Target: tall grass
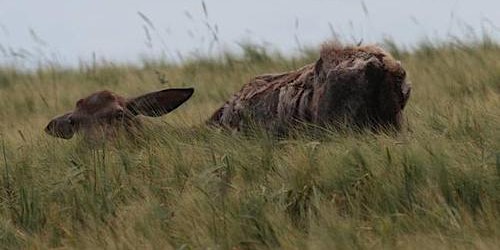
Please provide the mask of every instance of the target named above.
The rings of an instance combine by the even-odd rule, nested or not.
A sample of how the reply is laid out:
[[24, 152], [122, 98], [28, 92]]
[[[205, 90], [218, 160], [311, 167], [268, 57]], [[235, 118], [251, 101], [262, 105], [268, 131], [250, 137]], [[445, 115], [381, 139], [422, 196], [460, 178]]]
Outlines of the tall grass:
[[[13, 68], [0, 68], [0, 248], [71, 248], [152, 249], [175, 248], [259, 249], [272, 248], [299, 249], [391, 248], [395, 249], [440, 248], [496, 248], [500, 242], [500, 59], [500, 45], [487, 39], [473, 43], [422, 44], [412, 52], [389, 46], [407, 70], [414, 90], [407, 108], [404, 132], [399, 135], [326, 131], [320, 140], [299, 135], [280, 141], [259, 133], [252, 136], [232, 135], [202, 127], [204, 120], [244, 83], [257, 74], [290, 70], [314, 61], [317, 52], [290, 59], [253, 46], [243, 46], [245, 53], [240, 57], [228, 53], [219, 58], [201, 58], [178, 65], [162, 61], [145, 61], [142, 67], [106, 63], [85, 65], [73, 70], [50, 66], [29, 73]], [[110, 89], [122, 94], [132, 95], [174, 86], [194, 86], [197, 92], [183, 107], [161, 119], [147, 119], [147, 130], [139, 142], [132, 142], [122, 139], [100, 145], [90, 145], [78, 138], [67, 142], [43, 134], [43, 128], [52, 116], [71, 109], [77, 99], [97, 90]]]

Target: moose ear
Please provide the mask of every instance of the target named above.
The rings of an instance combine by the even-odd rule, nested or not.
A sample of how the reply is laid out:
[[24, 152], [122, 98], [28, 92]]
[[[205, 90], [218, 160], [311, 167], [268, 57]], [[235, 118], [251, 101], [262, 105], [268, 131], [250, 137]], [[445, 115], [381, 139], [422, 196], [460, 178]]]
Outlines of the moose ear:
[[70, 112], [63, 115], [53, 118], [45, 128], [45, 132], [50, 135], [56, 137], [62, 138], [64, 139], [68, 139], [72, 138], [76, 130], [75, 125], [71, 118], [72, 112]]
[[153, 117], [157, 117], [168, 113], [178, 107], [190, 98], [194, 92], [194, 88], [172, 88], [150, 93], [128, 100], [127, 105], [127, 109], [135, 115], [141, 114], [147, 116]]

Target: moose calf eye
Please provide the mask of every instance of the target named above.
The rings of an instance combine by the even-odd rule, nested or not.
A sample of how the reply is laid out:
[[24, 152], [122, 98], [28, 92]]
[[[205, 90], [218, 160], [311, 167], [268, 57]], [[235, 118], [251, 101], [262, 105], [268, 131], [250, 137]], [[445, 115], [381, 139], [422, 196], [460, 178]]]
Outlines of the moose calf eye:
[[122, 110], [119, 110], [115, 112], [115, 116], [119, 117], [123, 117], [125, 114], [126, 113]]

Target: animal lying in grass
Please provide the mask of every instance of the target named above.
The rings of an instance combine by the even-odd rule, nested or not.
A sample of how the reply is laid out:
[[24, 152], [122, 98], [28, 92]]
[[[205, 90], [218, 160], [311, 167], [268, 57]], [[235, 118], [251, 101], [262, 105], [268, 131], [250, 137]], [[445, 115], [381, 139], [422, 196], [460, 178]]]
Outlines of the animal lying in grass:
[[258, 76], [245, 85], [210, 118], [209, 123], [236, 130], [241, 130], [250, 125], [257, 126], [275, 134], [286, 134], [290, 128], [300, 124], [311, 124], [321, 126], [335, 126], [339, 125], [357, 128], [367, 128], [371, 129], [390, 128], [400, 129], [402, 120], [402, 112], [409, 98], [411, 87], [406, 80], [406, 73], [399, 62], [378, 46], [359, 46], [345, 47], [336, 43], [324, 44], [320, 52], [320, 58], [314, 63], [305, 66], [297, 70], [279, 74], [271, 74]]
[[175, 88], [153, 92], [137, 97], [128, 99], [109, 91], [101, 91], [94, 93], [87, 97], [79, 100], [76, 104], [74, 110], [51, 120], [44, 130], [52, 136], [68, 139], [72, 138], [75, 133], [79, 132], [90, 138], [94, 138], [97, 136], [111, 137], [122, 128], [127, 131], [131, 131], [141, 127], [141, 122], [137, 115], [143, 115], [153, 117], [161, 116], [170, 112], [177, 108], [191, 97], [194, 91], [192, 88]]
[[[338, 125], [372, 129], [387, 128], [401, 129], [402, 113], [409, 97], [411, 88], [406, 79], [406, 74], [400, 63], [379, 47], [375, 46], [361, 46], [345, 47], [338, 44], [327, 44], [322, 47], [319, 58], [316, 62], [291, 72], [258, 76], [247, 84], [208, 119], [208, 124], [239, 131], [249, 127], [256, 126], [278, 135], [286, 134], [289, 129], [301, 124], [312, 124], [320, 126], [334, 126]], [[98, 131], [104, 131], [106, 135], [113, 135], [118, 126], [130, 127], [140, 123], [136, 116], [140, 114], [148, 116], [158, 116], [168, 113], [179, 106], [192, 96], [193, 89], [169, 89], [151, 93], [135, 98], [127, 99], [107, 91], [97, 92], [77, 102], [75, 110], [54, 119], [47, 125], [46, 131], [51, 135], [67, 139], [71, 138], [75, 132], [82, 132], [87, 135], [94, 134]]]

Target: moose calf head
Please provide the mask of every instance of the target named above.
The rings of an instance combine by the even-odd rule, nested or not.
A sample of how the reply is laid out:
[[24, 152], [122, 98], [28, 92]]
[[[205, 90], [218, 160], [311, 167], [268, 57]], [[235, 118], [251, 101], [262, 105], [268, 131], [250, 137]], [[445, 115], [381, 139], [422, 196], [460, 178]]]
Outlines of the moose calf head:
[[74, 110], [63, 115], [53, 118], [46, 127], [45, 130], [49, 135], [66, 139], [72, 138], [75, 133], [81, 133], [87, 136], [91, 136], [101, 133], [108, 135], [115, 133], [121, 127], [127, 130], [133, 126], [140, 125], [137, 115], [143, 115], [152, 117], [156, 117], [164, 115], [177, 108], [191, 97], [194, 91], [194, 88], [173, 88], [150, 93], [137, 97], [128, 99], [109, 91], [102, 91], [96, 92], [87, 97], [77, 101]]

